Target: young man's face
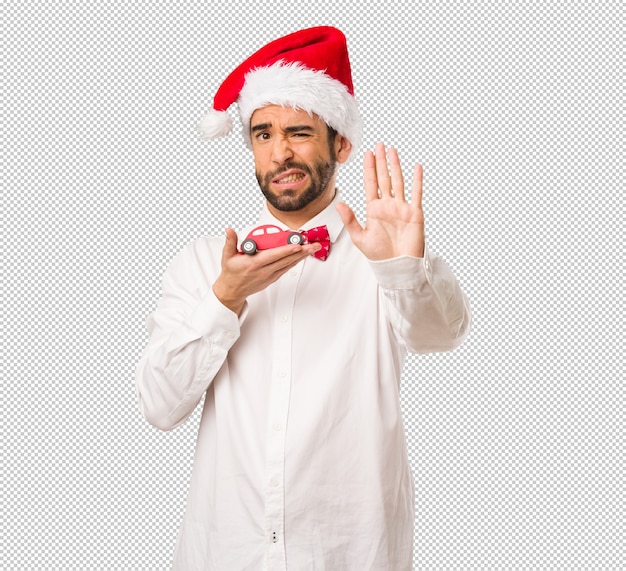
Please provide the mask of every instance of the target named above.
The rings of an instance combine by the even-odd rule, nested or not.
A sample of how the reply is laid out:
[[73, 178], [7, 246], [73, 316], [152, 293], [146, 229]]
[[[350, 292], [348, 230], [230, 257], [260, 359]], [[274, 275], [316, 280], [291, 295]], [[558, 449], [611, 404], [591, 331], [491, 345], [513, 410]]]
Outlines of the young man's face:
[[273, 105], [269, 105], [255, 111], [250, 119], [251, 137], [257, 179], [264, 195], [272, 207], [279, 211], [290, 212], [298, 211], [318, 202], [327, 204], [332, 200], [335, 191], [334, 184], [337, 163], [346, 161], [349, 151], [345, 152], [346, 140], [339, 136], [330, 138], [327, 125], [315, 113], [311, 116], [306, 111]]

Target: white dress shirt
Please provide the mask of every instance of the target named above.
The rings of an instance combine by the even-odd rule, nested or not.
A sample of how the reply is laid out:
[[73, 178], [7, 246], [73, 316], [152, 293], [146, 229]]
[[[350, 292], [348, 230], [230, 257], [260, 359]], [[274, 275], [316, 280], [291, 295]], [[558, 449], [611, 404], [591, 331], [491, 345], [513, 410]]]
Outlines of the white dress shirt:
[[[306, 226], [327, 225], [333, 245], [327, 262], [309, 257], [266, 289], [249, 297], [240, 317], [221, 304], [211, 290], [219, 271], [224, 238], [205, 237], [195, 240], [176, 257], [164, 275], [161, 299], [146, 324], [151, 337], [137, 368], [136, 385], [141, 411], [150, 423], [166, 431], [183, 423], [206, 394], [185, 515], [179, 532], [174, 559], [174, 570], [247, 570], [411, 570], [414, 515], [414, 486], [408, 459], [399, 398], [400, 382], [406, 351], [425, 352], [448, 350], [460, 344], [469, 330], [470, 314], [465, 296], [445, 262], [426, 253], [424, 258], [403, 257], [370, 263], [353, 244], [335, 209], [336, 200]], [[264, 209], [259, 223], [285, 227]]]

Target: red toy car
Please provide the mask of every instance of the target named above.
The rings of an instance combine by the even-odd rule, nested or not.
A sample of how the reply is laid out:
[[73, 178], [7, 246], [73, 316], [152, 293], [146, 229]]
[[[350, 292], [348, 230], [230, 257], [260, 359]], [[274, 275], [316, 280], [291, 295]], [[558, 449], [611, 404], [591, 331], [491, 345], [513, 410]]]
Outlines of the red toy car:
[[274, 225], [263, 225], [252, 230], [242, 242], [240, 247], [242, 253], [253, 255], [259, 250], [265, 250], [289, 244], [305, 244], [305, 240], [301, 233], [290, 231], [285, 231]]

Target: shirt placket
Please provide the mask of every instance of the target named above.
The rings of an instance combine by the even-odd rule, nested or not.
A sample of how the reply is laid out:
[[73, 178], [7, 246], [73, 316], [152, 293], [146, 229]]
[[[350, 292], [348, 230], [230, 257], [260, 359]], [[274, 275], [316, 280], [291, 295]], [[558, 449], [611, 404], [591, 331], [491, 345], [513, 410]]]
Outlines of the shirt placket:
[[274, 316], [271, 384], [268, 411], [265, 506], [266, 536], [266, 566], [269, 571], [286, 570], [285, 523], [285, 457], [286, 433], [289, 409], [292, 363], [292, 330], [294, 305], [297, 288], [305, 262], [302, 262], [285, 274], [274, 286], [276, 312]]

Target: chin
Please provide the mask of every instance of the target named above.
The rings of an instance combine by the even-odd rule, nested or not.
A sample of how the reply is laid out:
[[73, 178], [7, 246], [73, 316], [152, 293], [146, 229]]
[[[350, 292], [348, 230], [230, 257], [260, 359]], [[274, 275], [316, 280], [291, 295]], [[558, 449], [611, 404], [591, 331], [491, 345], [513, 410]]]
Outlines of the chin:
[[323, 193], [317, 192], [316, 188], [309, 187], [298, 193], [291, 190], [283, 191], [280, 195], [266, 189], [262, 189], [263, 194], [270, 204], [277, 210], [285, 212], [293, 212], [303, 209], [320, 197]]

